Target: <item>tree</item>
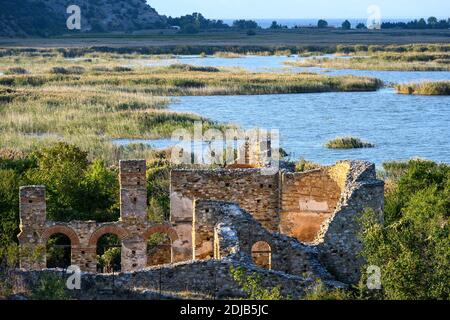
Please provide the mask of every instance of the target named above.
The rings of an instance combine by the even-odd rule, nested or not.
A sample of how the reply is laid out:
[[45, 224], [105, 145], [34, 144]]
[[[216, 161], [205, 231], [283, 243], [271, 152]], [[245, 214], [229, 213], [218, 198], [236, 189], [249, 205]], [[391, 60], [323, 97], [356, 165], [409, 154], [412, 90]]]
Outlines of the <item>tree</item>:
[[101, 161], [96, 161], [91, 165], [87, 158], [87, 153], [75, 146], [64, 143], [58, 143], [34, 153], [30, 157], [35, 158], [36, 166], [26, 171], [24, 179], [29, 185], [38, 184], [45, 185], [47, 196], [47, 215], [48, 219], [59, 221], [82, 220], [112, 221], [118, 219], [118, 187], [117, 174], [107, 169]]
[[435, 26], [438, 24], [438, 19], [435, 17], [429, 17], [427, 20], [428, 25], [433, 28]]
[[282, 25], [278, 24], [277, 21], [273, 21], [270, 27], [270, 29], [281, 29], [283, 28]]
[[359, 23], [356, 27], [356, 29], [367, 29], [366, 25], [363, 23]]
[[255, 29], [259, 27], [257, 23], [258, 22], [256, 22], [252, 20], [246, 20], [240, 19], [242, 20], [235, 20], [233, 23], [233, 28], [245, 30], [251, 29]]
[[351, 28], [351, 23], [347, 20], [345, 20], [342, 24], [342, 29], [346, 30], [350, 30]]
[[317, 25], [319, 29], [320, 28], [327, 28], [328, 26], [328, 22], [324, 20], [320, 19], [322, 20], [319, 20]]
[[449, 223], [450, 201], [450, 166], [422, 160], [414, 160], [407, 163], [406, 167], [399, 168], [404, 172], [391, 190], [386, 194], [385, 221], [383, 225], [378, 222], [373, 212], [367, 211], [362, 219], [363, 231], [362, 237], [364, 248], [362, 252], [367, 261], [367, 265], [377, 265], [381, 270], [382, 295], [387, 299], [450, 299], [450, 288], [447, 283], [450, 278], [450, 270], [448, 266], [450, 262], [450, 230]]

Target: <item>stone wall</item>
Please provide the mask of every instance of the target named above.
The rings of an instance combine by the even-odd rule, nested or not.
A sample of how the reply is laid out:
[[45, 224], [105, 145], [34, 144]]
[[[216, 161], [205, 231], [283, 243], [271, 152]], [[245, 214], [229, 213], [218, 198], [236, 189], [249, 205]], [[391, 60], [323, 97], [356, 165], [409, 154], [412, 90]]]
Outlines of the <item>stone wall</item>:
[[[197, 201], [195, 208], [194, 231], [193, 239], [197, 240], [197, 231], [211, 236], [208, 240], [202, 236], [201, 249], [200, 253], [205, 253], [205, 242], [210, 255], [218, 260], [229, 259], [247, 263], [258, 263], [252, 260], [252, 252], [256, 243], [263, 242], [270, 247], [272, 269], [296, 275], [302, 275], [307, 274], [311, 277], [329, 280], [333, 277], [323, 268], [317, 258], [317, 252], [314, 247], [302, 243], [294, 238], [269, 231], [250, 214], [235, 204], [215, 201]], [[194, 246], [194, 255], [198, 258], [203, 258], [198, 252], [199, 246]], [[201, 244], [195, 240], [195, 244]]]
[[38, 270], [46, 267], [45, 248], [48, 239], [54, 234], [64, 234], [71, 240], [71, 264], [79, 266], [83, 271], [96, 272], [97, 262], [97, 242], [104, 234], [115, 234], [122, 242], [121, 257], [121, 271], [130, 271], [144, 269], [147, 265], [147, 239], [154, 233], [167, 233], [173, 243], [178, 240], [178, 236], [170, 224], [158, 224], [150, 223], [147, 218], [146, 164], [144, 160], [138, 161], [120, 161], [120, 221], [105, 223], [98, 223], [94, 221], [73, 221], [66, 223], [46, 220], [45, 186], [28, 186], [20, 188], [20, 233], [18, 237], [22, 250], [33, 252], [38, 256], [26, 255], [21, 259], [21, 268], [28, 270]]
[[[194, 298], [209, 299], [233, 299], [245, 297], [239, 286], [234, 280], [230, 271], [232, 267], [243, 267], [248, 275], [257, 274], [261, 275], [261, 285], [265, 288], [279, 287], [283, 296], [297, 299], [303, 297], [306, 290], [311, 288], [315, 283], [313, 279], [263, 269], [250, 264], [245, 264], [232, 261], [225, 261], [209, 260], [205, 261], [186, 262], [149, 268], [143, 270], [115, 275], [82, 273], [80, 290], [67, 290], [72, 298], [84, 300], [101, 299], [154, 299], [187, 298], [189, 292]], [[18, 285], [14, 290], [17, 294], [36, 287], [43, 275], [51, 273], [62, 278], [64, 285], [69, 276], [62, 271], [52, 270], [45, 270], [41, 271], [18, 271], [16, 274], [19, 279], [14, 283]], [[344, 288], [344, 284], [333, 281], [323, 281], [326, 286]], [[177, 296], [173, 296], [177, 293], [184, 293]]]
[[336, 208], [342, 191], [338, 184], [330, 175], [327, 168], [307, 172], [297, 173], [287, 173], [283, 175], [280, 220], [280, 232], [296, 238], [305, 242], [312, 242], [315, 238], [320, 229], [321, 224], [332, 215]]
[[180, 261], [192, 259], [192, 243], [191, 239], [192, 227], [192, 215], [196, 200], [217, 200], [237, 203], [244, 209], [251, 213], [256, 220], [260, 222], [270, 231], [278, 231], [279, 223], [279, 173], [272, 175], [262, 175], [260, 169], [220, 169], [216, 170], [171, 170], [171, 222], [177, 232], [185, 241], [176, 243], [174, 247], [176, 261]]
[[365, 210], [370, 209], [374, 210], [379, 216], [381, 222], [383, 220], [384, 198], [384, 182], [376, 179], [376, 174], [375, 165], [369, 162], [356, 161], [352, 161], [347, 176], [346, 183], [342, 197], [335, 212], [323, 223], [314, 243], [319, 252], [319, 258], [322, 264], [339, 280], [348, 283], [356, 283], [360, 277], [360, 268], [364, 264], [364, 260], [359, 254], [362, 248], [362, 244], [359, 235], [361, 230], [358, 219]]

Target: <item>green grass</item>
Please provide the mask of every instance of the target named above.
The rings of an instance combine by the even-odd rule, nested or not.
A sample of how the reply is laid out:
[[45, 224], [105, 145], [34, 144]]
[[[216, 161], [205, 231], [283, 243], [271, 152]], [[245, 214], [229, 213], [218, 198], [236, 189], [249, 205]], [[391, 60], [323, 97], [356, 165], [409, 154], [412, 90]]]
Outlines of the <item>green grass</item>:
[[444, 81], [430, 82], [426, 81], [428, 82], [416, 83], [404, 84], [400, 84], [395, 86], [396, 91], [400, 94], [419, 95], [439, 95], [443, 96], [446, 95], [450, 95], [450, 81]]
[[352, 137], [339, 137], [334, 139], [327, 142], [325, 146], [330, 149], [346, 149], [367, 148], [371, 148], [375, 147], [375, 145], [368, 142], [365, 142], [358, 138]]

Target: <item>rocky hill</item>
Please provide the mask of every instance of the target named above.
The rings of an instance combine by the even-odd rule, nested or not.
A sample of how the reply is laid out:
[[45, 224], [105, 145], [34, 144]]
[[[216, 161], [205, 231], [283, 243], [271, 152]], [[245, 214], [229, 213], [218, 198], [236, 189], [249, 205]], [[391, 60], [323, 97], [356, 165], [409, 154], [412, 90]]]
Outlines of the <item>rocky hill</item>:
[[46, 36], [63, 34], [73, 32], [80, 32], [68, 30], [66, 24], [67, 19], [70, 15], [66, 11], [70, 5], [78, 5], [81, 10], [81, 32], [111, 32], [117, 31], [124, 32], [129, 32], [137, 30], [152, 29], [166, 26], [166, 17], [160, 15], [143, 0], [19, 0], [0, 0], [0, 37]]

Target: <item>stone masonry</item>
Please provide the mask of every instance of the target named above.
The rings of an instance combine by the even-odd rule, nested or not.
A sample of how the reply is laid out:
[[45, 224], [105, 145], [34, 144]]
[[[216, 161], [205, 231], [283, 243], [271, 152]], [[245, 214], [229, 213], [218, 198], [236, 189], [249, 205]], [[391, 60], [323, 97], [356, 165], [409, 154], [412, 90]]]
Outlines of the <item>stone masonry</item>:
[[[21, 260], [21, 267], [26, 270], [40, 270], [46, 267], [45, 255], [42, 249], [51, 235], [59, 233], [65, 234], [71, 241], [72, 264], [79, 265], [84, 272], [96, 273], [96, 249], [98, 239], [104, 234], [113, 233], [122, 240], [122, 272], [139, 272], [148, 266], [147, 239], [154, 233], [166, 233], [171, 243], [171, 266], [176, 270], [193, 268], [188, 276], [194, 276], [197, 265], [193, 261], [216, 261], [218, 267], [228, 262], [234, 265], [261, 267], [288, 275], [341, 283], [356, 283], [359, 278], [360, 268], [364, 261], [358, 254], [361, 250], [361, 243], [358, 238], [359, 229], [358, 218], [364, 210], [370, 208], [379, 213], [382, 220], [384, 183], [375, 177], [375, 167], [372, 163], [361, 161], [342, 161], [332, 166], [300, 173], [282, 170], [266, 175], [259, 169], [178, 170], [171, 171], [171, 214], [170, 223], [152, 224], [147, 219], [146, 172], [145, 160], [120, 161], [120, 221], [105, 223], [73, 221], [64, 223], [46, 220], [45, 186], [23, 186], [20, 191], [20, 209], [21, 231], [19, 241], [22, 249], [42, 252], [35, 257]], [[162, 255], [155, 260], [166, 261]], [[205, 275], [197, 273], [198, 279], [202, 279]]]
[[98, 223], [94, 221], [73, 221], [65, 223], [46, 220], [45, 186], [28, 186], [20, 188], [20, 227], [19, 242], [23, 250], [33, 251], [36, 256], [21, 259], [21, 268], [29, 270], [38, 270], [46, 267], [45, 248], [48, 239], [55, 234], [64, 234], [71, 240], [71, 263], [80, 267], [82, 271], [96, 272], [97, 261], [96, 256], [97, 242], [101, 236], [111, 233], [119, 237], [122, 243], [121, 257], [122, 271], [130, 271], [144, 269], [147, 265], [146, 241], [153, 233], [166, 233], [173, 243], [178, 240], [177, 234], [170, 224], [153, 224], [147, 221], [146, 163], [142, 160], [120, 161], [120, 220], [116, 222], [104, 223]]

